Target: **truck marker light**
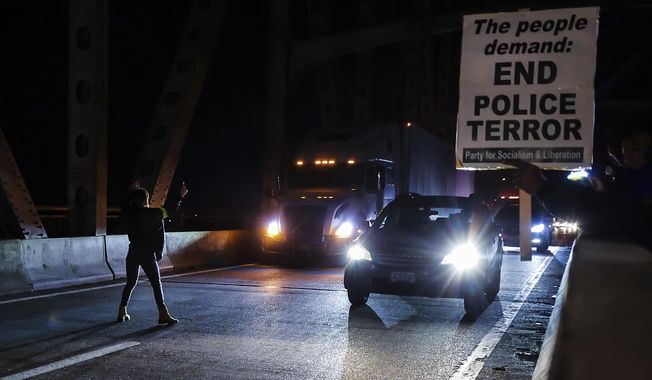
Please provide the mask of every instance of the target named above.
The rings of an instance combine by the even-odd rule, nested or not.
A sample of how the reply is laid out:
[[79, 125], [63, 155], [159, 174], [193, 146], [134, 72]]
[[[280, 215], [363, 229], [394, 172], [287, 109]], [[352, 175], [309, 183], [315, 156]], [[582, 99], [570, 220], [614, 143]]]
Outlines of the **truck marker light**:
[[297, 166], [301, 166], [305, 163], [301, 160], [300, 160], [296, 162], [296, 163]]
[[335, 160], [330, 160], [329, 159], [328, 164], [334, 165], [332, 164], [335, 164]]
[[347, 164], [355, 164], [355, 160], [351, 159], [350, 158], [347, 162]]
[[322, 163], [322, 161], [320, 160], [316, 160], [315, 163], [315, 165], [321, 165]]

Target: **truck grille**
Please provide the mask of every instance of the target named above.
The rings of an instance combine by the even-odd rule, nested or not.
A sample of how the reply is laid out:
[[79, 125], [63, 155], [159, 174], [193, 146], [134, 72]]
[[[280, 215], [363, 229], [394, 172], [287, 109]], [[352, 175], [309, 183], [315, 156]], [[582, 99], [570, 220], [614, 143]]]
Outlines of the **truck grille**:
[[318, 205], [289, 205], [284, 208], [284, 220], [285, 230], [288, 237], [296, 241], [316, 242], [322, 240], [325, 216], [327, 207]]

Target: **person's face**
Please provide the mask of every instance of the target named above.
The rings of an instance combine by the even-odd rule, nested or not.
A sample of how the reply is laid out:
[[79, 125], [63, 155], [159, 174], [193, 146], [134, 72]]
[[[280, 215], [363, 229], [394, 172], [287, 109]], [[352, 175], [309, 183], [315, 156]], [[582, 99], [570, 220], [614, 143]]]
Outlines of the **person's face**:
[[633, 142], [629, 141], [623, 141], [622, 148], [623, 157], [626, 164], [633, 169], [638, 169], [644, 166], [649, 162], [645, 155], [644, 149]]

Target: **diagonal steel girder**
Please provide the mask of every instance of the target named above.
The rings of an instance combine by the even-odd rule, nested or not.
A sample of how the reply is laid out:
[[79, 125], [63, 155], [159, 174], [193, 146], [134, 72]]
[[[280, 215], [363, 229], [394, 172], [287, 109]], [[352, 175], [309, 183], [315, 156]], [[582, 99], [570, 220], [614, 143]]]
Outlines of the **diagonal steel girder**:
[[26, 185], [2, 129], [0, 127], [0, 196], [4, 195], [10, 206], [13, 212], [12, 218], [8, 216], [9, 222], [12, 219], [16, 222], [24, 239], [43, 238], [47, 238], [47, 234], [44, 228]]
[[180, 41], [160, 99], [154, 115], [136, 171], [135, 179], [145, 188], [152, 191], [150, 204], [157, 208], [164, 204], [170, 187], [200, 93], [208, 70], [209, 64], [229, 1], [205, 0], [195, 2], [189, 14], [183, 36]]

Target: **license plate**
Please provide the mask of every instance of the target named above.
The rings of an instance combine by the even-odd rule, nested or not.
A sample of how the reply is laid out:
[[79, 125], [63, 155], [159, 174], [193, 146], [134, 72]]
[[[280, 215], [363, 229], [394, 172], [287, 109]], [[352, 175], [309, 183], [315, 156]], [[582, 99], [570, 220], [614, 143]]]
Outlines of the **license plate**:
[[415, 282], [415, 273], [413, 272], [391, 272], [391, 282], [416, 283]]

